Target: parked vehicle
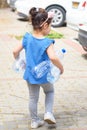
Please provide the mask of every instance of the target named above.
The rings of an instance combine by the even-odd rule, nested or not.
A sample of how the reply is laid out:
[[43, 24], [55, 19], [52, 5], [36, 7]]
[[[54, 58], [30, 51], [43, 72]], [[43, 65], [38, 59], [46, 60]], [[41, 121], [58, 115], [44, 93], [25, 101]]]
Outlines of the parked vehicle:
[[79, 7], [74, 10], [72, 9], [68, 11], [67, 11], [66, 15], [66, 19], [67, 27], [69, 27], [73, 29], [78, 31], [79, 29], [79, 25], [80, 25], [84, 24], [87, 20], [87, 1], [82, 0], [82, 1], [79, 5]]
[[87, 51], [87, 22], [81, 26], [79, 26], [78, 37], [79, 42], [82, 46], [85, 51]]
[[15, 4], [17, 11], [18, 14], [20, 18], [27, 19], [28, 19], [29, 11], [31, 7], [39, 7], [43, 8], [47, 10], [47, 12], [51, 11], [55, 14], [52, 22], [52, 26], [55, 27], [59, 27], [63, 25], [65, 23], [66, 19], [66, 13], [69, 9], [70, 8], [74, 8], [71, 6], [74, 6], [78, 8], [79, 4], [82, 0], [46, 0], [48, 1], [44, 0], [46, 1], [42, 0], [32, 0], [34, 1], [30, 0], [22, 0], [21, 2], [18, 0], [17, 1]]
[[12, 11], [15, 11], [16, 7], [15, 9], [15, 2], [18, 0], [7, 0], [7, 2], [10, 7]]

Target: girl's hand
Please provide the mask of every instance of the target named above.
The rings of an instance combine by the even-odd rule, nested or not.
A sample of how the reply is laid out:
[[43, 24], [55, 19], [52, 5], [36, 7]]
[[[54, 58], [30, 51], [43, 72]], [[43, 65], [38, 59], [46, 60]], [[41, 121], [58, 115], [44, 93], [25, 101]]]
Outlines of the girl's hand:
[[61, 71], [60, 74], [63, 74], [64, 70], [63, 68], [59, 71]]

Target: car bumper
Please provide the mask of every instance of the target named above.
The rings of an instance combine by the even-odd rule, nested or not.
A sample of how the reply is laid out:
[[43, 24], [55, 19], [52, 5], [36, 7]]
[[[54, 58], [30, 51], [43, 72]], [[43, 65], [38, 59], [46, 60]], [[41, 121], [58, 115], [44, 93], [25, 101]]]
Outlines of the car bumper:
[[79, 11], [71, 11], [69, 12], [68, 10], [68, 14], [67, 12], [66, 17], [67, 27], [69, 27], [73, 29], [78, 31], [79, 29], [79, 25], [81, 25], [87, 21], [87, 16], [85, 12], [83, 11], [77, 10]]
[[27, 19], [28, 20], [29, 19], [27, 15], [23, 13], [19, 12], [17, 12], [18, 16], [23, 19]]
[[82, 46], [86, 46], [87, 48], [87, 26], [83, 25], [85, 26], [81, 26], [79, 27], [78, 38], [79, 42]]

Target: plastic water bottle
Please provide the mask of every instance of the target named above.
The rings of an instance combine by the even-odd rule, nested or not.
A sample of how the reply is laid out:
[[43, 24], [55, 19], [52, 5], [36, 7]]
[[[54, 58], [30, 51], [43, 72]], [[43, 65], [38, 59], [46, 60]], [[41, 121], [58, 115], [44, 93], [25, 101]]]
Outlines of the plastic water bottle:
[[[56, 66], [51, 63], [50, 67], [51, 66], [50, 72], [47, 74], [47, 78], [48, 82], [53, 83], [57, 81], [60, 77], [60, 69], [56, 67]], [[64, 55], [66, 51], [65, 49], [61, 49], [61, 50], [56, 52], [57, 55], [60, 60], [61, 61], [64, 57]]]
[[12, 67], [15, 72], [24, 72], [25, 70], [26, 65], [25, 52], [23, 49], [20, 53], [20, 54], [16, 59], [14, 62]]
[[[42, 62], [41, 63], [34, 67], [31, 71], [34, 76], [34, 77], [38, 79], [42, 77], [47, 73], [47, 78], [48, 82], [53, 83], [59, 78], [60, 74], [60, 70], [54, 65], [53, 65], [51, 61], [47, 60]], [[64, 49], [60, 50], [62, 51], [57, 51], [56, 53], [59, 59], [63, 59], [64, 55], [64, 53], [67, 51]]]
[[48, 60], [46, 60], [42, 62], [36, 66], [32, 69], [32, 73], [34, 76], [34, 77], [38, 79], [44, 76], [50, 69], [50, 61]]

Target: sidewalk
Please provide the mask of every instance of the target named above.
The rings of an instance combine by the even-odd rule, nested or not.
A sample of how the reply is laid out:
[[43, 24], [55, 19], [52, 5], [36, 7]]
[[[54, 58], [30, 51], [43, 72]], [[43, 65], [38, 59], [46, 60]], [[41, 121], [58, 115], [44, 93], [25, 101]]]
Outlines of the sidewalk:
[[[58, 82], [55, 83], [55, 93], [54, 110], [54, 114], [57, 121], [57, 122], [56, 126], [53, 126], [46, 124], [42, 127], [38, 128], [38, 130], [50, 130], [48, 129], [57, 130], [87, 130], [87, 59], [85, 59], [84, 51], [81, 48], [79, 44], [72, 41], [68, 38], [69, 39], [62, 39], [56, 40], [55, 48], [58, 49], [62, 48], [66, 48], [67, 52], [64, 58], [64, 69], [65, 69], [64, 73], [61, 77]], [[28, 107], [28, 90], [27, 86], [25, 82], [22, 78], [22, 75], [16, 73], [12, 70], [12, 66], [14, 59], [12, 53], [14, 47], [21, 42], [13, 37], [12, 36], [8, 34], [6, 29], [5, 33], [0, 33], [0, 83], [0, 130], [30, 130], [30, 121]], [[38, 110], [39, 115], [43, 118], [44, 112], [44, 94], [41, 88], [41, 91], [39, 101], [39, 112]], [[22, 32], [21, 31], [17, 33], [17, 27], [15, 30], [15, 34], [17, 35]], [[11, 33], [12, 29], [8, 31]]]
[[[57, 121], [56, 128], [52, 126], [48, 126], [47, 123], [45, 126], [38, 128], [41, 130], [47, 129], [51, 129], [56, 130], [54, 129], [61, 130], [87, 130], [87, 60], [86, 60], [82, 57], [81, 53], [76, 50], [66, 43], [64, 43], [64, 39], [60, 39], [62, 40], [56, 40], [55, 49], [63, 48], [61, 47], [66, 48], [67, 52], [64, 58], [64, 65], [65, 71], [63, 75], [61, 77], [58, 82], [55, 83], [55, 95], [54, 110], [54, 114], [56, 118]], [[6, 35], [0, 38], [0, 66], [1, 70], [0, 75], [0, 130], [30, 130], [30, 124], [28, 108], [28, 90], [25, 81], [23, 80], [21, 75], [16, 73], [12, 70], [12, 65], [14, 60], [12, 55], [12, 51], [15, 45], [19, 43], [15, 38], [11, 38], [10, 36]], [[42, 90], [41, 89], [39, 104], [39, 113], [42, 118], [43, 118], [44, 110], [44, 95]]]

